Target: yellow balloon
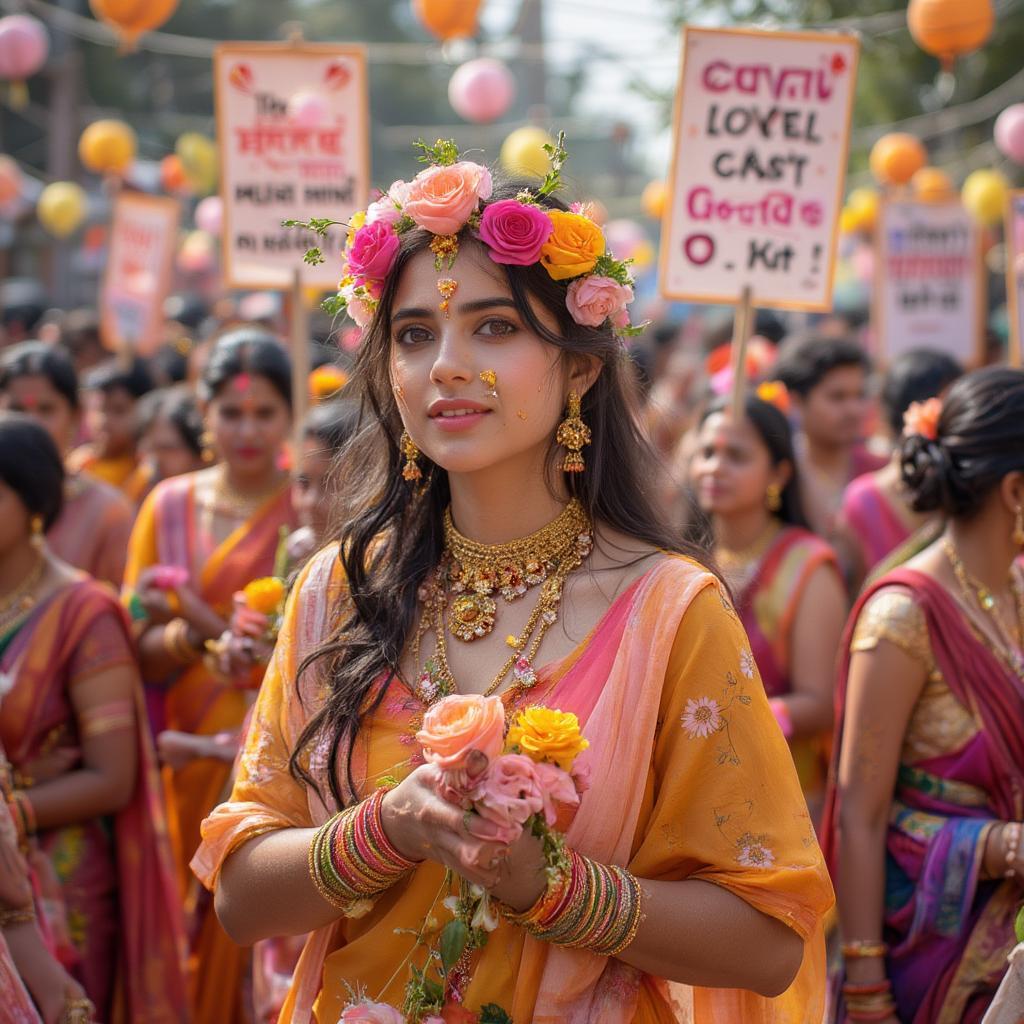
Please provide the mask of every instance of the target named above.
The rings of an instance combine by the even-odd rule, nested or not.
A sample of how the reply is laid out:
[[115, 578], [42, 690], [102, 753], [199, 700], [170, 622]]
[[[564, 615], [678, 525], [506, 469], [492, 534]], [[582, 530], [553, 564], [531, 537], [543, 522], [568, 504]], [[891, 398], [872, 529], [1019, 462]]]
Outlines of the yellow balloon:
[[213, 140], [199, 133], [189, 132], [179, 137], [175, 146], [175, 152], [179, 159], [189, 183], [194, 191], [200, 195], [208, 195], [215, 191], [219, 173], [219, 157], [216, 144]]
[[37, 204], [37, 214], [41, 223], [47, 231], [59, 238], [63, 238], [71, 234], [80, 226], [86, 214], [87, 200], [84, 190], [73, 182], [56, 182], [45, 187], [39, 197]]
[[872, 230], [877, 220], [880, 202], [879, 194], [875, 190], [863, 187], [852, 190], [847, 199], [847, 207], [853, 211], [857, 218], [857, 226], [859, 230]]
[[667, 186], [662, 180], [655, 180], [648, 183], [642, 192], [641, 201], [642, 207], [647, 216], [655, 220], [661, 220], [666, 206], [667, 198]]
[[655, 258], [655, 251], [651, 242], [645, 239], [636, 248], [632, 253], [633, 265], [637, 270], [644, 270], [653, 265]]
[[552, 145], [554, 141], [549, 134], [539, 127], [525, 126], [511, 132], [506, 138], [502, 145], [499, 156], [500, 162], [506, 171], [513, 174], [543, 177], [549, 169], [550, 165], [549, 159], [542, 147], [546, 144]]
[[964, 206], [982, 226], [991, 226], [1001, 221], [1004, 215], [1008, 191], [1007, 179], [1000, 172], [984, 169], [972, 172], [963, 183], [961, 195]]
[[848, 206], [844, 206], [840, 213], [839, 224], [840, 232], [844, 234], [851, 234], [860, 230], [860, 220], [858, 212]]
[[117, 120], [99, 120], [89, 125], [83, 132], [79, 141], [79, 155], [83, 165], [89, 170], [99, 174], [122, 174], [134, 161], [136, 153], [136, 135], [129, 125]]

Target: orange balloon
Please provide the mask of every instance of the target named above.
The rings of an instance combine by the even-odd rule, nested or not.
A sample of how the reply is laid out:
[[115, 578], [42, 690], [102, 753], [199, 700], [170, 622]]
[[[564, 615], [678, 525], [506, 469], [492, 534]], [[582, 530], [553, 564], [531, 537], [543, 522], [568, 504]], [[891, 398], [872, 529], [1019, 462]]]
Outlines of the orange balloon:
[[994, 26], [994, 11], [990, 0], [911, 0], [907, 13], [908, 27], [913, 38], [924, 51], [938, 58], [948, 68], [957, 57], [970, 53], [982, 46], [989, 38]]
[[927, 153], [922, 143], [914, 136], [904, 133], [890, 133], [879, 139], [872, 148], [869, 159], [870, 168], [875, 177], [883, 185], [899, 185], [908, 183], [915, 173], [927, 163]]
[[136, 135], [130, 126], [118, 120], [104, 119], [92, 123], [83, 131], [79, 141], [79, 155], [84, 167], [98, 174], [122, 174], [134, 161], [136, 153]]
[[106, 23], [118, 33], [125, 49], [133, 49], [139, 36], [164, 24], [178, 7], [178, 0], [90, 0], [90, 6], [96, 18]]
[[189, 180], [181, 161], [177, 154], [169, 154], [160, 161], [160, 173], [161, 185], [166, 192], [173, 193], [186, 193], [191, 191]]
[[667, 198], [667, 188], [664, 182], [660, 180], [652, 180], [644, 189], [641, 196], [641, 204], [644, 211], [651, 219], [660, 220], [664, 214]]
[[477, 22], [480, 0], [412, 0], [413, 12], [427, 29], [442, 40], [474, 36], [477, 31]]
[[920, 200], [926, 202], [940, 202], [952, 197], [954, 193], [952, 181], [946, 173], [939, 168], [931, 167], [923, 167], [914, 174], [911, 180], [911, 185], [916, 197]]

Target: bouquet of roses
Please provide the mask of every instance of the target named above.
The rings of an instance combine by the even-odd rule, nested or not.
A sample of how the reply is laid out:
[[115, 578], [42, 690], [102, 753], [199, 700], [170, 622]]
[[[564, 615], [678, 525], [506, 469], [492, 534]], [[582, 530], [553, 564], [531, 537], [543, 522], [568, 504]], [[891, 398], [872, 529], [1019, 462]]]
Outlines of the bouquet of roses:
[[[486, 838], [512, 844], [527, 830], [541, 841], [548, 873], [561, 872], [569, 867], [562, 837], [555, 829], [561, 809], [576, 807], [586, 786], [585, 774], [576, 764], [576, 758], [590, 745], [581, 733], [577, 715], [539, 706], [532, 706], [517, 714], [506, 732], [505, 706], [499, 697], [453, 694], [430, 707], [416, 736], [425, 761], [441, 769], [441, 792], [445, 799], [482, 817], [490, 825]], [[463, 955], [484, 946], [499, 922], [486, 889], [452, 877], [451, 892], [442, 905], [454, 915], [438, 932], [438, 924], [429, 916], [418, 931], [410, 932], [427, 952], [422, 966], [413, 964], [401, 1011], [387, 1004], [356, 998], [342, 1013], [339, 1024], [362, 1021], [378, 1024], [513, 1024], [503, 1008], [491, 1003], [474, 1012], [461, 1005], [467, 982]], [[472, 831], [473, 819], [467, 812], [467, 827]]]

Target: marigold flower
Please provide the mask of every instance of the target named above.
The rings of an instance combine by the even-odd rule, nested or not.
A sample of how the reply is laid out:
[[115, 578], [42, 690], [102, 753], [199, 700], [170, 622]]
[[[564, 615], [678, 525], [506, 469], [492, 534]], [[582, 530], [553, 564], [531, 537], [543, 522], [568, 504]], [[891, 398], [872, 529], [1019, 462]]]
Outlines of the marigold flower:
[[269, 616], [273, 614], [278, 610], [285, 595], [286, 589], [284, 582], [276, 577], [264, 577], [252, 581], [243, 588], [247, 608]]

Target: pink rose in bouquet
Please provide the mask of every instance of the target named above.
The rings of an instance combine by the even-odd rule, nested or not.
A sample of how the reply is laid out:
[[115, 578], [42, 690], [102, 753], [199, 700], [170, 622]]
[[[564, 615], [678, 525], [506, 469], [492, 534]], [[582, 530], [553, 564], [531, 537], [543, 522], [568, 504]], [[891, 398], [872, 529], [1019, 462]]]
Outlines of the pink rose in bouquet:
[[388, 1004], [365, 1001], [348, 1006], [344, 1009], [339, 1020], [339, 1024], [405, 1024], [405, 1018], [398, 1010]]
[[175, 590], [187, 584], [189, 580], [189, 571], [183, 567], [172, 565], [157, 565], [151, 570], [150, 579], [154, 587], [161, 590]]
[[505, 754], [492, 763], [487, 774], [481, 781], [475, 792], [474, 808], [479, 815], [500, 830], [500, 842], [514, 842], [521, 834], [524, 823], [533, 815], [543, 811], [546, 799], [542, 792], [536, 764], [531, 758], [516, 754]]
[[549, 827], [553, 827], [557, 820], [558, 812], [557, 805], [561, 804], [571, 807], [579, 806], [580, 799], [579, 791], [573, 776], [555, 765], [545, 762], [534, 764], [535, 771], [543, 801], [543, 811], [545, 822]]
[[500, 698], [469, 694], [449, 696], [428, 709], [416, 738], [422, 747], [424, 759], [447, 772], [465, 770], [473, 751], [479, 751], [490, 762], [502, 752], [505, 723], [504, 706]]

